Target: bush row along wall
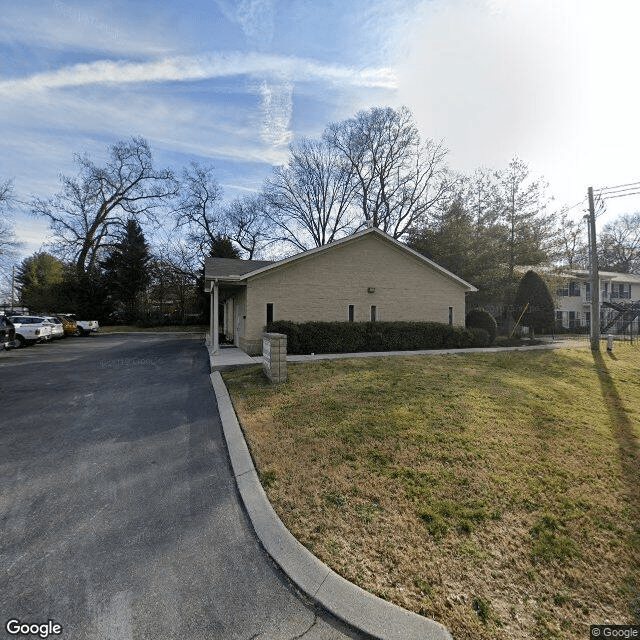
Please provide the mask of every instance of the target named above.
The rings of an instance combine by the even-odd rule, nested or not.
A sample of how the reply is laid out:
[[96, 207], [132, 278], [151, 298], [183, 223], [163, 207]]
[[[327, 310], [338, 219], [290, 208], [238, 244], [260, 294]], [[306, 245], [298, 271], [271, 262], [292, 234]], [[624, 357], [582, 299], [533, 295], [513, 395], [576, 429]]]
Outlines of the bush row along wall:
[[265, 327], [266, 332], [287, 334], [288, 354], [337, 353], [455, 348], [465, 348], [476, 346], [473, 333], [461, 327], [433, 322], [316, 322], [296, 323], [289, 321], [274, 321]]

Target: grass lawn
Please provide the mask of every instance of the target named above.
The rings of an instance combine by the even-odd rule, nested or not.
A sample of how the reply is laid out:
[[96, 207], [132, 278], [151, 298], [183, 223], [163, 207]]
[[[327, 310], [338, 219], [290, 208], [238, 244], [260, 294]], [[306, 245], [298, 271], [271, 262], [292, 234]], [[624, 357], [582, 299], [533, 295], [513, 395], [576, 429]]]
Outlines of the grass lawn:
[[178, 332], [201, 333], [207, 332], [209, 330], [208, 326], [191, 325], [183, 326], [166, 326], [140, 327], [133, 325], [123, 325], [121, 326], [116, 325], [112, 326], [100, 326], [100, 333], [135, 332]]
[[457, 640], [499, 638], [588, 638], [590, 624], [640, 622], [640, 347], [616, 342], [614, 354], [595, 357], [586, 349], [327, 361], [289, 366], [289, 382], [274, 388], [257, 367], [223, 374], [272, 504], [287, 527], [312, 552], [346, 578], [381, 597], [445, 624]]

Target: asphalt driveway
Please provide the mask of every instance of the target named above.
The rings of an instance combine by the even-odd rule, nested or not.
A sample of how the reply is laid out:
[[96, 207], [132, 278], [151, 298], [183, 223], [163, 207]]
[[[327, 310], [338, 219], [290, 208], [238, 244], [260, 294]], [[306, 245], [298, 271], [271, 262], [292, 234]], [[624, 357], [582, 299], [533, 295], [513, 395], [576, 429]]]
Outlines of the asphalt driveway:
[[105, 640], [174, 639], [272, 640], [358, 638], [330, 617], [303, 602], [260, 548], [241, 506], [229, 467], [209, 376], [208, 355], [201, 338], [183, 334], [113, 334], [63, 340], [57, 343], [0, 353], [0, 609], [1, 637], [16, 638], [5, 629], [8, 619], [39, 625], [51, 620], [62, 627], [62, 633], [49, 638]]

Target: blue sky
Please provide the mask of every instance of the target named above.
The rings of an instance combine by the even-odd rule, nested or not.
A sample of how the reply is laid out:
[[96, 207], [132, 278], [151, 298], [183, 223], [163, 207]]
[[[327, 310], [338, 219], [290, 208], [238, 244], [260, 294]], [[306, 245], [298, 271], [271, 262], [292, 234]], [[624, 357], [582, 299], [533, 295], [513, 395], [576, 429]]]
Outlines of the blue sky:
[[[136, 134], [148, 139], [157, 165], [179, 170], [193, 160], [213, 164], [227, 198], [259, 188], [274, 164], [285, 162], [288, 144], [301, 136], [319, 136], [327, 124], [374, 105], [409, 106], [424, 137], [444, 140], [452, 169], [469, 172], [480, 166], [500, 168], [516, 154], [548, 180], [558, 203], [575, 204], [585, 196], [588, 185], [601, 187], [640, 181], [637, 72], [640, 55], [635, 29], [640, 22], [640, 4], [635, 0], [363, 0], [339, 1], [283, 0], [126, 0], [26, 0], [5, 5], [0, 16], [0, 105], [0, 179], [13, 178], [17, 197], [48, 196], [58, 191], [58, 175], [74, 173], [73, 154], [87, 152], [97, 164], [106, 158], [108, 145]], [[46, 223], [18, 214], [15, 232], [25, 244], [24, 256], [34, 252], [46, 241]], [[640, 208], [639, 196], [611, 201], [604, 219]]]

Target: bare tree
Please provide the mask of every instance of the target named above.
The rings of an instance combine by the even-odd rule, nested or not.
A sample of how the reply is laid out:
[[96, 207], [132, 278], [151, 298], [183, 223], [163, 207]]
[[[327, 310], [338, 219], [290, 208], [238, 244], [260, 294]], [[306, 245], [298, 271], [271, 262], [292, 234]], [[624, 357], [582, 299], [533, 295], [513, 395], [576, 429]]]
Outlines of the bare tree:
[[602, 268], [625, 273], [640, 273], [640, 213], [622, 215], [613, 221], [605, 225], [599, 239], [600, 251], [599, 260]]
[[247, 259], [251, 260], [259, 256], [261, 252], [270, 242], [270, 231], [271, 223], [266, 213], [268, 205], [264, 194], [252, 194], [234, 200], [225, 207], [224, 214], [228, 237], [238, 245], [246, 254]]
[[557, 236], [556, 257], [563, 265], [571, 269], [578, 268], [586, 268], [588, 265], [588, 248], [586, 234], [586, 226], [582, 220], [578, 221], [570, 219], [565, 209], [564, 210], [559, 213], [560, 219], [557, 231]]
[[8, 180], [0, 184], [0, 265], [5, 269], [9, 268], [10, 261], [17, 256], [17, 251], [22, 244], [16, 239], [13, 227], [13, 219], [10, 212], [10, 208], [13, 202], [13, 185], [12, 181]]
[[149, 264], [150, 284], [147, 290], [147, 303], [151, 317], [160, 318], [168, 316], [175, 320], [184, 321], [188, 313], [192, 312], [197, 305], [197, 298], [198, 290], [202, 288], [203, 282], [198, 288], [199, 274], [199, 267], [191, 247], [178, 239], [170, 239], [157, 249]]
[[505, 233], [506, 262], [509, 275], [508, 280], [510, 285], [515, 286], [514, 270], [516, 265], [537, 265], [546, 258], [546, 245], [553, 235], [552, 218], [546, 212], [548, 201], [545, 193], [546, 185], [542, 180], [532, 178], [527, 164], [518, 158], [513, 158], [505, 170], [496, 172], [497, 204], [500, 215], [499, 222]]
[[204, 166], [192, 161], [190, 168], [185, 168], [183, 174], [180, 200], [176, 212], [176, 228], [186, 229], [188, 239], [201, 258], [207, 256], [217, 236], [224, 231], [224, 219], [220, 209], [222, 197], [222, 189], [213, 174], [214, 170], [212, 166]]
[[497, 176], [496, 172], [486, 168], [482, 167], [475, 170], [471, 176], [461, 178], [462, 185], [460, 189], [466, 207], [474, 217], [476, 230], [480, 231], [496, 224], [500, 216], [500, 206], [498, 197]]
[[49, 200], [36, 199], [31, 202], [31, 211], [35, 215], [47, 218], [54, 237], [53, 247], [61, 257], [74, 262], [78, 273], [89, 273], [93, 271], [101, 251], [114, 237], [115, 232], [123, 229], [128, 219], [151, 218], [159, 206], [178, 194], [178, 183], [169, 169], [154, 170], [149, 144], [143, 138], [135, 137], [128, 141], [121, 141], [111, 146], [109, 159], [105, 167], [97, 167], [86, 155], [74, 157], [79, 169], [77, 177], [61, 176], [62, 191]]
[[265, 212], [282, 240], [301, 250], [322, 246], [347, 233], [354, 225], [354, 217], [350, 209], [354, 193], [353, 168], [333, 146], [324, 141], [303, 139], [290, 147], [288, 164], [274, 169], [272, 178], [266, 182], [264, 193], [268, 205]]
[[424, 220], [430, 208], [439, 202], [449, 191], [452, 179], [445, 165], [446, 152], [441, 143], [430, 140], [422, 142], [410, 111], [405, 106], [398, 110], [387, 107], [360, 111], [355, 117], [329, 126], [325, 133], [325, 140], [340, 152], [350, 165], [353, 171], [357, 196], [361, 210], [360, 227], [369, 222], [396, 238], [402, 237], [410, 227]]

